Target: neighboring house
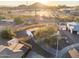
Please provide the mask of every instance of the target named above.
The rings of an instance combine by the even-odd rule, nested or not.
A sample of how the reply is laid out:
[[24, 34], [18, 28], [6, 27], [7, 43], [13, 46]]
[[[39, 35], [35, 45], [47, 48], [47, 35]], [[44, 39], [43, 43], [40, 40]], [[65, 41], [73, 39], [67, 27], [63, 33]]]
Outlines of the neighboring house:
[[75, 22], [67, 22], [67, 28], [70, 32], [74, 34], [75, 32], [75, 34], [79, 34], [79, 23]]
[[16, 32], [16, 36], [19, 38], [20, 37], [27, 37], [28, 36], [26, 32], [27, 31], [18, 31], [20, 32]]
[[26, 29], [26, 34], [29, 36], [33, 37], [33, 35], [31, 31], [27, 30]]
[[12, 19], [3, 19], [0, 21], [7, 22], [14, 22], [14, 20]]
[[29, 49], [30, 50], [28, 46], [20, 43], [16, 44], [15, 44], [8, 46], [0, 45], [0, 58], [19, 58], [23, 57], [27, 52], [28, 54]]
[[19, 43], [19, 39], [15, 38], [12, 39], [8, 41], [8, 45], [16, 44]]
[[12, 27], [13, 23], [14, 25], [14, 20], [13, 19], [9, 20], [11, 19], [3, 19], [1, 20], [0, 21], [0, 31], [8, 27]]
[[0, 21], [0, 25], [10, 25], [11, 23], [11, 26], [14, 22], [14, 20], [12, 19], [3, 19], [1, 20]]
[[66, 30], [66, 23], [65, 22], [61, 22], [60, 24], [59, 22], [59, 29], [62, 30]]

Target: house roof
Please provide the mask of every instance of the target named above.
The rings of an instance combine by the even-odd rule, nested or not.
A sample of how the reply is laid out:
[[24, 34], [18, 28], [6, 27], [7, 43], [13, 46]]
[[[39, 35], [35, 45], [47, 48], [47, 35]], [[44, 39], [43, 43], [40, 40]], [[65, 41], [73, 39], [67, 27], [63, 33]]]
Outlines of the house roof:
[[79, 31], [79, 25], [75, 25], [74, 28], [74, 30]]
[[1, 21], [11, 22], [15, 22], [14, 21], [13, 19], [3, 19]]
[[79, 31], [79, 23], [77, 22], [68, 22], [67, 24], [70, 26], [72, 26], [74, 31]]

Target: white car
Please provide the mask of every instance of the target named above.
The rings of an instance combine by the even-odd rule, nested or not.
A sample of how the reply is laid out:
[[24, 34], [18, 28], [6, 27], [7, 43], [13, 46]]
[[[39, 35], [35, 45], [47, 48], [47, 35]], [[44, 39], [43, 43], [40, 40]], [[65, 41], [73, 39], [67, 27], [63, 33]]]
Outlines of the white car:
[[66, 43], [69, 43], [68, 39], [67, 41], [66, 39]]
[[66, 24], [64, 23], [60, 23], [59, 25], [59, 29], [62, 30], [66, 30]]
[[65, 40], [69, 39], [67, 38], [69, 37], [64, 37]]
[[66, 30], [66, 26], [60, 26], [60, 30]]

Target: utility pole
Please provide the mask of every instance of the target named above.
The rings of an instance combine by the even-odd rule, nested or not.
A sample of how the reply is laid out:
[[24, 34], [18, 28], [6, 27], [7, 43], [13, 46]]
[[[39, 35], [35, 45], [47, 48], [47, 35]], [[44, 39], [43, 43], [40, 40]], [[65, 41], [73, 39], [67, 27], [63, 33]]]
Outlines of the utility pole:
[[58, 31], [57, 36], [58, 36], [57, 39], [57, 45], [56, 56], [55, 56], [57, 59], [58, 55], [59, 50], [58, 52], [58, 50], [59, 46], [58, 48], [59, 44], [59, 40], [61, 39], [59, 34], [61, 33]]
[[35, 18], [36, 16], [36, 11], [37, 11], [35, 6]]
[[28, 5], [28, 1], [26, 1], [26, 5]]
[[56, 59], [58, 55], [58, 38], [57, 41], [57, 46], [56, 55]]
[[[34, 1], [26, 1], [26, 5], [28, 6], [32, 4]], [[36, 6], [34, 10], [31, 10], [31, 8], [28, 8], [28, 11], [34, 11], [35, 16], [36, 18]], [[31, 13], [30, 12], [30, 14], [31, 14]]]
[[37, 11], [36, 7], [37, 7], [36, 5], [34, 11], [35, 9], [35, 16], [36, 18]]
[[[30, 1], [26, 1], [26, 5], [29, 6], [30, 5]], [[28, 10], [29, 12], [29, 7]]]

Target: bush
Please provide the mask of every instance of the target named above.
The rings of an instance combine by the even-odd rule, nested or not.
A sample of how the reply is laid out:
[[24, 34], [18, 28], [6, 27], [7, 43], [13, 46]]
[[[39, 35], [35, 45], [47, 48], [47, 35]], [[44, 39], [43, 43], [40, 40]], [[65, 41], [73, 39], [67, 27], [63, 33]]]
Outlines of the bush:
[[44, 39], [45, 43], [46, 43], [51, 46], [55, 45], [55, 44], [57, 41], [57, 36], [50, 36], [46, 38], [45, 37], [45, 41]]
[[0, 20], [3, 19], [5, 19], [5, 17], [1, 16], [0, 15]]
[[53, 44], [54, 46], [57, 41], [57, 36], [53, 36], [54, 33], [56, 33], [56, 31], [55, 27], [50, 26], [48, 27], [39, 29], [39, 30], [34, 33], [36, 34], [34, 34], [37, 41], [38, 42], [44, 41], [46, 43], [51, 46], [52, 46]]
[[79, 18], [78, 18], [74, 21], [79, 22]]
[[49, 27], [41, 28], [35, 32], [35, 36], [37, 39], [46, 37], [52, 35], [57, 32], [57, 28], [50, 26]]
[[10, 39], [8, 40], [12, 39], [12, 36], [14, 36], [11, 32], [11, 30], [10, 29], [6, 29], [2, 31], [0, 35], [2, 37], [0, 38], [6, 39]]
[[22, 18], [17, 17], [14, 19], [14, 22], [17, 24], [21, 24], [25, 22], [21, 19]]

